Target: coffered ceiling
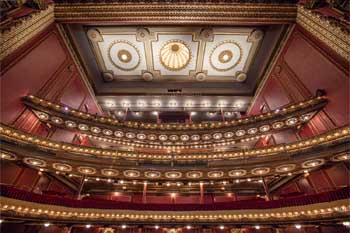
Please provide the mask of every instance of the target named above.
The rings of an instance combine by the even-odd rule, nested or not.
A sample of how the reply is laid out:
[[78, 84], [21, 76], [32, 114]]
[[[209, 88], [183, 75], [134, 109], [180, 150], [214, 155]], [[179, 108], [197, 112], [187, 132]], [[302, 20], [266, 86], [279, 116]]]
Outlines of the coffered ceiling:
[[[213, 103], [205, 106], [207, 110], [218, 111], [225, 107], [225, 111], [236, 112], [245, 112], [249, 105], [256, 89], [281, 41], [290, 27], [286, 25], [240, 26], [229, 27], [225, 26], [153, 26], [86, 25], [78, 24], [68, 24], [62, 27], [67, 34], [85, 70], [100, 105], [105, 112], [127, 109], [121, 102], [130, 102], [130, 106], [126, 106], [132, 111], [155, 111], [153, 103], [161, 101], [161, 106], [156, 106], [161, 111], [189, 111], [186, 103], [191, 102], [192, 111], [202, 111], [202, 101]], [[200, 120], [213, 120], [209, 117]], [[137, 103], [146, 102], [146, 106]], [[225, 106], [221, 106], [221, 102], [225, 102]], [[143, 120], [147, 121], [146, 113]], [[177, 103], [174, 107], [171, 103]]]
[[128, 27], [124, 28], [112, 27], [90, 27], [87, 32], [88, 37], [92, 45], [94, 54], [105, 81], [132, 81], [137, 80], [142, 81], [165, 82], [169, 81], [186, 82], [216, 82], [220, 81], [231, 82], [244, 82], [247, 76], [246, 74], [257, 52], [259, 45], [263, 38], [263, 31], [255, 28], [236, 28], [166, 27]]

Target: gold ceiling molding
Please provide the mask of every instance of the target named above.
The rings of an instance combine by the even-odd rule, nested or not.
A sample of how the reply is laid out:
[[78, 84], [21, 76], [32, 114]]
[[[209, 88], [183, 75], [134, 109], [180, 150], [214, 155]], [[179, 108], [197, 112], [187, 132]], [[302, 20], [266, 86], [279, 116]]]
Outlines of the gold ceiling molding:
[[210, 3], [204, 2], [200, 4], [186, 2], [185, 4], [178, 3], [174, 4], [163, 3], [151, 4], [139, 2], [138, 4], [128, 4], [115, 2], [117, 3], [89, 4], [71, 3], [73, 4], [55, 3], [55, 17], [58, 22], [89, 22], [93, 21], [106, 22], [151, 23], [155, 23], [159, 24], [168, 23], [195, 24], [195, 23], [206, 24], [227, 24], [243, 22], [252, 22], [262, 24], [274, 22], [283, 23], [290, 23], [295, 21], [297, 10], [295, 4], [282, 5], [268, 4], [254, 4]]
[[301, 153], [310, 150], [316, 150], [317, 147], [329, 146], [337, 144], [349, 144], [350, 132], [350, 127], [342, 127], [320, 135], [300, 141], [286, 144], [280, 144], [273, 146], [262, 148], [257, 148], [246, 150], [236, 150], [223, 152], [211, 153], [174, 154], [166, 153], [144, 153], [132, 152], [110, 149], [105, 149], [97, 147], [90, 147], [68, 143], [64, 143], [41, 137], [18, 130], [12, 128], [1, 123], [0, 130], [0, 137], [4, 140], [23, 145], [30, 145], [54, 152], [60, 151], [62, 152], [73, 153], [80, 156], [83, 158], [94, 156], [98, 158], [120, 159], [137, 160], [180, 161], [187, 161], [202, 160], [206, 161], [211, 160], [223, 160], [257, 158], [267, 158], [275, 156], [284, 156], [287, 154]]
[[[140, 53], [138, 49], [134, 44], [129, 41], [125, 40], [116, 40], [118, 41], [113, 41], [108, 47], [107, 52], [108, 50], [108, 57], [111, 63], [117, 68], [124, 71], [130, 71], [134, 70], [138, 67], [141, 62], [141, 58]], [[137, 62], [135, 64], [131, 64], [133, 66], [130, 66], [130, 62], [133, 60], [131, 59], [136, 59]], [[116, 48], [115, 54], [112, 54], [113, 47], [114, 48]], [[137, 54], [135, 58], [133, 58], [132, 53], [133, 53]], [[118, 60], [114, 59], [118, 57]], [[132, 50], [129, 49], [131, 48]]]
[[48, 26], [54, 22], [54, 7], [52, 3], [45, 10], [35, 11], [28, 16], [22, 19], [12, 27], [8, 29], [0, 31], [0, 60], [2, 60], [21, 46], [31, 39], [40, 32], [44, 30]]
[[298, 7], [298, 12], [296, 22], [314, 36], [326, 44], [338, 54], [345, 59], [348, 60], [350, 59], [350, 30], [344, 27], [338, 22], [333, 19], [328, 18], [314, 11], [307, 9], [304, 6], [300, 5]]
[[259, 223], [263, 224], [269, 222], [297, 221], [318, 220], [333, 218], [343, 218], [349, 215], [350, 208], [348, 199], [344, 199], [328, 202], [324, 202], [299, 206], [263, 209], [222, 210], [198, 211], [156, 211], [115, 209], [81, 208], [76, 208], [54, 205], [43, 204], [15, 199], [6, 197], [0, 197], [0, 209], [3, 217], [15, 217], [45, 220], [58, 221], [98, 221], [102, 222], [143, 223], [182, 223], [186, 222], [191, 223], [195, 222], [198, 223], [215, 223], [219, 222], [244, 224], [251, 223], [255, 224]]

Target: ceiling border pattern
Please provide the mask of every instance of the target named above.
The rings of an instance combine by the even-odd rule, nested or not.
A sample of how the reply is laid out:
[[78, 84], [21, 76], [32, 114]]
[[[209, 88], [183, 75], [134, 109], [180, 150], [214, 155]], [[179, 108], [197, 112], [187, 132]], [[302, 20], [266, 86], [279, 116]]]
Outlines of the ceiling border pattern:
[[[75, 22], [91, 22], [93, 21], [114, 23], [129, 22], [127, 23], [170, 24], [178, 23], [185, 24], [220, 24], [243, 23], [247, 24], [252, 23], [264, 24], [271, 23], [290, 23], [295, 22], [297, 9], [295, 4], [285, 4], [281, 5], [269, 4], [254, 4], [249, 5], [241, 3], [225, 3], [221, 2], [196, 4], [187, 2], [174, 4], [165, 3], [151, 4], [145, 3], [129, 4], [115, 2], [115, 3], [90, 4], [76, 3], [69, 4], [63, 3], [55, 3], [55, 17], [58, 22], [72, 23]], [[166, 10], [167, 14], [163, 15]]]

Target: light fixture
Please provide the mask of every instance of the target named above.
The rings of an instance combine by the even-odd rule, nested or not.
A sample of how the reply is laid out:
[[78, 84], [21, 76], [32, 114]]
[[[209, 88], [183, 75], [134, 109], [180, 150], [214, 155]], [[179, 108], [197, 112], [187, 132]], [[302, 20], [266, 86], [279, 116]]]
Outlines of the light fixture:
[[90, 228], [91, 226], [92, 225], [88, 224], [87, 223], [86, 228]]
[[174, 198], [176, 197], [176, 193], [171, 193], [171, 197]]
[[261, 228], [259, 227], [261, 226], [257, 225], [256, 224], [255, 229], [259, 230]]
[[350, 222], [348, 221], [344, 221], [342, 224], [345, 226], [350, 226]]
[[121, 228], [124, 229], [128, 226], [125, 225], [122, 225]]
[[3, 221], [2, 218], [1, 220], [0, 218], [0, 225]]
[[221, 230], [223, 230], [225, 227], [222, 225], [220, 225], [219, 228]]
[[295, 227], [297, 229], [301, 229], [302, 226], [300, 224], [296, 224]]
[[157, 225], [156, 224], [155, 229], [159, 229], [159, 226]]
[[49, 227], [50, 225], [50, 223], [44, 223], [45, 228], [46, 227]]
[[192, 226], [188, 225], [187, 224], [186, 229], [190, 230], [192, 228], [190, 227]]
[[190, 115], [193, 116], [197, 114], [197, 112], [191, 112]]

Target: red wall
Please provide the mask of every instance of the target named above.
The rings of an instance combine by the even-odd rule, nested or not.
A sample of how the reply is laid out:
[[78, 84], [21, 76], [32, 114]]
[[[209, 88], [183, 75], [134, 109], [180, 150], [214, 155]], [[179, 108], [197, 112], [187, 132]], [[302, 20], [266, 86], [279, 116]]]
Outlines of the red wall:
[[300, 28], [296, 26], [274, 66], [270, 75], [263, 86], [253, 105], [249, 114], [259, 114], [261, 105], [265, 105], [269, 109], [276, 109], [287, 104], [300, 101], [311, 97], [315, 95], [317, 89], [324, 89], [327, 93], [329, 103], [324, 110], [317, 115], [304, 129], [297, 133], [292, 131], [275, 134], [274, 139], [276, 143], [286, 142], [320, 133], [349, 123], [349, 74], [348, 67], [344, 66], [344, 63], [338, 63], [336, 58], [328, 53], [328, 49], [319, 42], [314, 39]]
[[60, 34], [55, 25], [51, 25], [42, 33], [17, 51], [8, 58], [4, 60], [1, 73], [0, 112], [1, 123], [12, 124], [21, 129], [44, 136], [49, 136], [61, 141], [72, 141], [74, 134], [66, 132], [63, 134], [55, 129], [49, 129], [39, 124], [35, 116], [21, 103], [20, 98], [26, 95], [31, 94], [46, 98], [56, 102], [60, 102], [74, 108], [78, 108], [84, 111], [84, 105], [87, 105], [90, 113], [100, 113], [98, 107], [79, 73], [77, 68], [64, 43]]

